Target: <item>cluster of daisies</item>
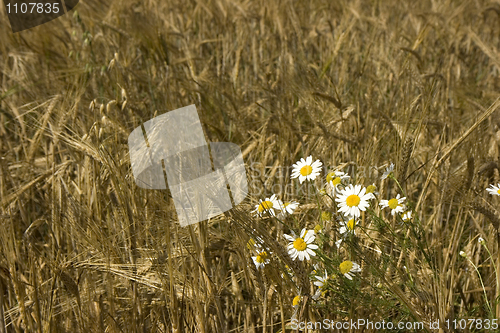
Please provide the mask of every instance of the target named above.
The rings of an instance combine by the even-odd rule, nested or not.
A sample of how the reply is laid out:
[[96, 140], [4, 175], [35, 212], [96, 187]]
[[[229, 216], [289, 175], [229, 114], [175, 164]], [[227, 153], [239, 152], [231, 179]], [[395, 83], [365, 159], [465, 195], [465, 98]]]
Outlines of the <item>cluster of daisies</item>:
[[[340, 222], [341, 226], [340, 231], [341, 235], [347, 231], [353, 231], [356, 223], [356, 219], [360, 217], [361, 211], [365, 211], [369, 206], [369, 200], [375, 199], [375, 191], [376, 187], [373, 183], [366, 188], [360, 185], [347, 184], [351, 176], [339, 171], [335, 171], [329, 173], [326, 177], [327, 187], [338, 204], [339, 212], [344, 214], [345, 220]], [[404, 203], [406, 197], [402, 197], [398, 193], [396, 197], [386, 200], [381, 200], [379, 204], [382, 209], [390, 207], [392, 216], [399, 213], [403, 221], [411, 220], [411, 212]], [[385, 171], [381, 178], [383, 180], [392, 176], [395, 164], [391, 164]]]
[[[350, 184], [350, 175], [338, 170], [327, 173], [325, 187], [321, 192], [333, 199], [337, 207], [337, 212], [340, 216], [339, 227], [340, 239], [335, 243], [339, 249], [343, 238], [354, 233], [356, 224], [363, 211], [370, 207], [370, 201], [376, 199], [375, 184], [365, 187], [358, 184]], [[292, 260], [309, 260], [316, 255], [318, 245], [314, 244], [316, 234], [320, 232], [321, 226], [317, 225], [313, 230], [302, 229], [298, 236], [292, 229], [291, 234], [282, 235], [288, 242], [287, 251]], [[253, 212], [256, 216], [263, 217], [270, 216], [282, 218], [293, 213], [300, 203], [293, 201], [284, 203], [273, 194], [270, 198], [266, 198], [258, 203]], [[314, 181], [321, 173], [323, 163], [318, 160], [313, 161], [312, 155], [293, 164], [291, 179], [298, 179], [301, 185], [304, 181]], [[397, 193], [396, 197], [386, 200], [380, 200], [379, 204], [382, 209], [389, 208], [393, 216], [397, 214], [405, 221], [409, 221], [411, 217], [411, 211], [407, 209], [404, 203], [406, 198]], [[252, 258], [257, 268], [263, 268], [270, 262], [269, 251], [264, 249], [263, 244], [254, 244], [254, 250], [256, 254]], [[345, 278], [352, 280], [356, 273], [361, 272], [361, 265], [349, 260], [345, 260], [339, 265], [338, 270]], [[317, 299], [323, 294], [329, 278], [327, 271], [322, 275], [315, 275], [318, 270], [315, 264], [316, 268], [313, 272], [314, 285], [318, 287], [313, 299]], [[390, 164], [380, 179], [393, 178], [394, 164]], [[330, 212], [322, 212], [322, 221], [330, 220], [332, 215]], [[299, 305], [301, 298], [299, 294], [293, 301], [294, 307]]]
[[284, 202], [277, 198], [274, 193], [270, 198], [266, 198], [263, 200], [261, 200], [252, 213], [261, 217], [268, 215], [273, 216], [283, 217], [294, 212], [297, 207], [298, 207], [299, 203], [294, 201]]
[[[361, 213], [367, 210], [371, 205], [372, 200], [376, 200], [378, 195], [375, 184], [366, 186], [351, 183], [351, 177], [346, 173], [338, 170], [327, 173], [325, 178], [324, 188], [319, 192], [324, 195], [328, 195], [335, 204], [338, 222], [338, 231], [341, 237], [335, 242], [338, 249], [344, 240], [355, 233], [356, 226], [361, 217]], [[315, 257], [318, 247], [315, 243], [317, 234], [321, 232], [321, 227], [318, 223], [314, 229], [308, 231], [305, 227], [297, 235], [292, 229], [290, 234], [283, 234], [284, 239], [288, 242], [286, 251], [292, 260], [308, 261]], [[253, 211], [254, 215], [262, 218], [267, 217], [275, 217], [279, 219], [285, 219], [288, 215], [292, 215], [299, 206], [299, 202], [293, 201], [283, 202], [274, 193], [271, 197], [260, 200]], [[300, 184], [306, 181], [315, 181], [321, 173], [323, 164], [318, 160], [313, 161], [312, 155], [295, 162], [290, 178], [299, 180]], [[388, 209], [393, 218], [397, 216], [404, 222], [409, 222], [412, 218], [412, 213], [405, 203], [406, 197], [396, 192], [394, 197], [379, 200], [378, 206], [383, 210]], [[252, 259], [257, 269], [263, 269], [271, 260], [272, 253], [264, 245], [263, 240], [257, 237], [257, 242], [250, 240], [249, 247], [255, 254]], [[312, 298], [316, 300], [325, 295], [329, 282], [332, 278], [326, 269], [321, 274], [319, 264], [314, 264], [314, 269], [311, 275], [313, 284], [317, 289]], [[341, 276], [351, 280], [361, 271], [361, 266], [357, 263], [350, 260], [344, 260], [339, 265], [337, 269]], [[381, 177], [382, 181], [389, 178], [394, 179], [394, 164], [390, 163]], [[500, 182], [486, 189], [490, 194], [500, 196]], [[321, 221], [332, 221], [332, 212], [323, 211], [321, 215]], [[302, 300], [301, 291], [292, 301], [293, 306], [297, 310]], [[293, 278], [293, 271], [287, 266], [287, 274]], [[486, 242], [480, 237], [479, 242], [484, 246]], [[461, 250], [460, 255], [467, 258], [467, 254]]]

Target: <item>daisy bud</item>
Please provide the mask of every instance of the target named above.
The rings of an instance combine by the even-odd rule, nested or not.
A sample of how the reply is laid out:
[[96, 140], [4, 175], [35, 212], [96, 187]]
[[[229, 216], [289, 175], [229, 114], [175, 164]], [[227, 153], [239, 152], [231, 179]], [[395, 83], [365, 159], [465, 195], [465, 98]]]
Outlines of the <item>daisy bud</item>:
[[332, 214], [330, 212], [326, 211], [322, 211], [321, 214], [321, 220], [324, 221], [330, 221], [332, 218]]
[[369, 185], [366, 190], [366, 193], [372, 193], [376, 190], [376, 186], [374, 185]]

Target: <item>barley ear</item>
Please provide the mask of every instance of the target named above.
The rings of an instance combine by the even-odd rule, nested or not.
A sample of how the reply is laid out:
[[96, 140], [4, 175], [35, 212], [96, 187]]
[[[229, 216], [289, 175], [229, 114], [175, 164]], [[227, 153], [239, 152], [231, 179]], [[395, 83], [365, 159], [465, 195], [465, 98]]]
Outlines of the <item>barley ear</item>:
[[489, 207], [484, 204], [480, 202], [472, 202], [471, 204], [470, 202], [470, 207], [474, 210], [484, 215], [485, 217], [489, 219], [489, 220], [497, 231], [499, 230], [500, 224], [500, 220], [499, 215], [497, 210], [492, 207]]
[[408, 136], [404, 144], [401, 159], [401, 163], [399, 163], [398, 174], [399, 181], [401, 185], [402, 187], [406, 181], [406, 177], [410, 159], [413, 151], [414, 145], [413, 138], [412, 136]]
[[471, 188], [472, 182], [474, 175], [474, 159], [473, 157], [469, 157], [467, 160], [467, 171], [466, 178], [464, 184], [464, 192], [468, 191]]

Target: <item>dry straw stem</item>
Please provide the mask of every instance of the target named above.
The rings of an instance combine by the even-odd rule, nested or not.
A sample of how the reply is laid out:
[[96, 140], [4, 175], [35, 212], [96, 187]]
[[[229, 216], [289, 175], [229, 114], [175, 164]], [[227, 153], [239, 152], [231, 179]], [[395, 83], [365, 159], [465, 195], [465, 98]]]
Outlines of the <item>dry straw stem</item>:
[[472, 156], [467, 159], [467, 168], [465, 180], [464, 185], [464, 191], [466, 192], [471, 189], [473, 179], [474, 177], [474, 169], [475, 171], [474, 162], [474, 156], [473, 158]]

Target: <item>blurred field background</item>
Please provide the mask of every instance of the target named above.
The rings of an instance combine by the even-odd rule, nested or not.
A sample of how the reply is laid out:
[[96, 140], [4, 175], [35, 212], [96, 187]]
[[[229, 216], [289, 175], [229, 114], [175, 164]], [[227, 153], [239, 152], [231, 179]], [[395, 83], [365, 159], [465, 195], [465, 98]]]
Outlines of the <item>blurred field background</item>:
[[[382, 199], [396, 190], [393, 182], [380, 182], [380, 174], [391, 161], [396, 165], [395, 173], [416, 213], [415, 234], [389, 221], [398, 234], [389, 234], [380, 224], [351, 251], [363, 268], [354, 285], [335, 285], [341, 293], [332, 292], [319, 302], [306, 301], [298, 316], [303, 320], [366, 318], [375, 321], [425, 321], [467, 318], [500, 318], [498, 298], [499, 237], [498, 197], [487, 194], [484, 188], [499, 181], [500, 101], [500, 1], [473, 0], [373, 1], [282, 0], [110, 1], [82, 0], [73, 12], [50, 23], [13, 35], [3, 8], [0, 16], [0, 332], [287, 332], [298, 287], [306, 297], [314, 292], [308, 281], [280, 278], [288, 259], [276, 260], [264, 270], [256, 270], [246, 245], [252, 232], [284, 244], [281, 224], [250, 216], [258, 200], [277, 192], [283, 200], [293, 198], [276, 190], [298, 181], [289, 179], [292, 163], [311, 154], [329, 167], [347, 166], [358, 183], [376, 184]], [[253, 193], [235, 210], [210, 221], [181, 229], [169, 192], [138, 189], [131, 174], [126, 137], [136, 127], [159, 114], [195, 103], [208, 141], [234, 142], [242, 148]], [[311, 196], [293, 197], [301, 203], [295, 215], [298, 230], [324, 222], [324, 233], [335, 239], [336, 224], [321, 220], [321, 210], [328, 210], [328, 202], [317, 203]], [[294, 272], [310, 274], [310, 263], [293, 266]], [[484, 288], [474, 267], [458, 254], [463, 249], [481, 274]], [[482, 235], [492, 256], [476, 241]], [[322, 251], [332, 253], [338, 251], [325, 242]], [[377, 224], [366, 213], [363, 224]], [[371, 170], [355, 177], [358, 169]], [[488, 312], [485, 295], [493, 309]]]

